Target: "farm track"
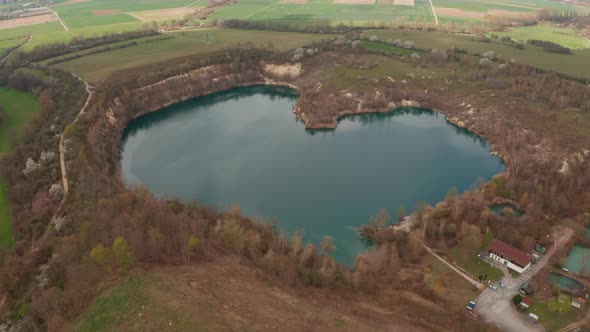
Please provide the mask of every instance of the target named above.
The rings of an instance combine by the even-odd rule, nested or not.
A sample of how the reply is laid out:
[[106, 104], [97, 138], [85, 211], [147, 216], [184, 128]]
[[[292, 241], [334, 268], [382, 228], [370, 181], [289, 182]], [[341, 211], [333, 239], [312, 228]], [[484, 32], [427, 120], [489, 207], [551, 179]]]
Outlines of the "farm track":
[[52, 9], [51, 8], [47, 7], [57, 18], [60, 24], [61, 24], [65, 31], [69, 32], [69, 29], [59, 16], [57, 12]]
[[204, 0], [199, 0], [195, 1], [183, 7], [186, 8], [190, 7], [192, 6], [203, 1]]
[[417, 238], [415, 236], [411, 235], [414, 239], [420, 243], [430, 254], [443, 263], [469, 282], [473, 285], [474, 285], [480, 290], [484, 289], [484, 285], [480, 282], [474, 279], [470, 276], [464, 272], [459, 269], [459, 268], [442, 257], [434, 252], [434, 250], [433, 250], [424, 243]]
[[437, 25], [439, 24], [437, 15], [435, 9], [433, 5], [432, 0], [429, 0], [430, 5], [432, 10], [433, 15], [435, 19], [435, 24]]
[[[65, 157], [65, 146], [64, 142], [65, 140], [63, 131], [60, 135], [59, 146], [60, 168], [61, 170], [62, 184], [64, 192], [63, 196], [59, 204], [58, 208], [54, 214], [50, 222], [47, 226], [41, 238], [43, 240], [47, 238], [54, 224], [58, 217], [62, 212], [66, 201], [69, 190]], [[71, 124], [75, 124], [78, 120], [80, 116], [84, 115], [91, 99], [93, 95], [92, 86], [85, 81], [77, 75], [72, 72], [70, 73], [79, 80], [84, 83], [87, 93], [87, 97], [85, 102], [79, 113]], [[33, 240], [32, 247], [32, 251], [38, 250], [35, 246], [35, 242]]]
[[560, 332], [567, 332], [574, 331], [582, 327], [586, 324], [590, 322], [590, 310], [587, 315], [581, 320], [571, 324], [560, 330]]
[[[62, 180], [64, 192], [64, 195], [62, 199], [62, 205], [65, 201], [69, 190], [69, 187], [65, 162], [65, 154], [64, 135], [63, 132], [60, 136], [59, 148], [60, 158], [60, 164], [62, 176]], [[77, 79], [84, 83], [86, 91], [88, 95], [85, 103], [76, 117], [72, 123], [73, 124], [77, 123], [80, 116], [85, 114], [85, 112], [93, 95], [92, 88], [88, 83], [76, 74], [72, 73]]]
[[2, 63], [12, 54], [23, 47], [30, 42], [33, 38], [33, 36], [29, 35], [27, 38], [27, 40], [17, 47], [9, 52], [1, 59], [0, 58], [0, 63]]

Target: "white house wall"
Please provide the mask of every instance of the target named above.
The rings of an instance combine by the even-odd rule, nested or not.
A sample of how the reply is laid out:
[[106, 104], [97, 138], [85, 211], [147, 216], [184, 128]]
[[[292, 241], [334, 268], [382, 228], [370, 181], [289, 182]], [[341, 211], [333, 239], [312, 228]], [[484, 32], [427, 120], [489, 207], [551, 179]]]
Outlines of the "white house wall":
[[525, 271], [530, 267], [531, 263], [527, 264], [524, 268], [519, 267], [521, 266], [516, 265], [509, 261], [503, 258], [492, 253], [490, 253], [489, 256], [496, 261], [497, 261], [511, 269], [519, 273], [523, 273]]

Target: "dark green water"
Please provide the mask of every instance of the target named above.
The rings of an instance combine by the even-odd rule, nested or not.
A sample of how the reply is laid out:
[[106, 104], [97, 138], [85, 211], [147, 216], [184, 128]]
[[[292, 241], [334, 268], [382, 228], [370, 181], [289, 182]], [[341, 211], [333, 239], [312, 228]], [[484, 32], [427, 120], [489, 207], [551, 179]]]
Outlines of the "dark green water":
[[502, 161], [489, 155], [489, 147], [482, 139], [447, 123], [443, 115], [423, 110], [399, 110], [387, 114], [361, 115], [342, 120], [335, 131], [307, 131], [291, 112], [297, 97], [292, 91], [264, 86], [257, 86], [231, 90], [183, 102], [132, 121], [125, 133], [121, 158], [124, 180], [130, 185], [144, 185], [160, 197], [179, 198], [185, 201], [197, 200], [207, 205], [224, 209], [237, 204], [247, 216], [278, 220], [281, 228], [289, 232], [299, 229], [304, 230], [306, 240], [318, 243], [326, 235], [332, 235], [337, 249], [334, 256], [342, 262], [351, 264], [356, 254], [366, 249], [357, 237], [357, 227], [367, 222], [370, 217], [385, 207], [394, 217], [402, 204], [409, 213], [419, 202], [435, 203], [443, 199], [450, 188], [456, 186], [460, 192], [471, 187], [479, 176], [488, 179], [504, 170]]

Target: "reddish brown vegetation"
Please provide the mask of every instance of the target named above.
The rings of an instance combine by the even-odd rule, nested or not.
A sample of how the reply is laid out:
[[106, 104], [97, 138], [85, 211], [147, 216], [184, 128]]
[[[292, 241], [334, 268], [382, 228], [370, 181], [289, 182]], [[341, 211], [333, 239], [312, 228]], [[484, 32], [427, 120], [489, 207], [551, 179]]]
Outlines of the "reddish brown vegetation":
[[[284, 62], [289, 55], [252, 50], [218, 52], [206, 58], [187, 58], [120, 73], [96, 91], [88, 112], [76, 124], [68, 126], [68, 177], [72, 187], [63, 211], [64, 227], [42, 238], [56, 207], [45, 194], [51, 184], [59, 181], [57, 160], [26, 176], [21, 172], [28, 157], [37, 160], [42, 151], [56, 151], [56, 133], [62, 132], [79, 111], [85, 95], [83, 84], [66, 73], [52, 72], [53, 83], [40, 94], [43, 112], [31, 125], [26, 140], [5, 163], [5, 173], [10, 186], [10, 198], [19, 242], [14, 251], [6, 255], [0, 279], [0, 287], [7, 294], [2, 312], [9, 318], [19, 319], [24, 328], [57, 328], [83, 311], [100, 281], [127, 270], [116, 264], [97, 264], [98, 253], [91, 258], [90, 251], [100, 245], [109, 247], [117, 237], [125, 238], [138, 262], [171, 265], [206, 262], [228, 254], [239, 255], [284, 284], [296, 287], [313, 286], [397, 294], [400, 290], [411, 289], [437, 303], [445, 304], [444, 293], [438, 286], [433, 294], [420, 276], [405, 277], [397, 271], [412, 270], [423, 253], [422, 247], [404, 235], [383, 227], [372, 235], [376, 245], [370, 254], [359, 256], [354, 271], [339, 266], [328, 254], [332, 247], [327, 238], [319, 251], [312, 244], [304, 245], [296, 234], [289, 240], [272, 225], [257, 222], [239, 215], [239, 211], [223, 214], [198, 205], [158, 200], [144, 190], [128, 191], [120, 179], [119, 146], [123, 129], [129, 120], [175, 102], [239, 85], [262, 83], [269, 79], [263, 68], [264, 62]], [[445, 203], [431, 209], [419, 209], [414, 237], [443, 248], [462, 242], [469, 244], [486, 232], [522, 248], [528, 248], [564, 216], [575, 216], [581, 212], [584, 203], [581, 195], [590, 184], [588, 161], [570, 164], [570, 177], [557, 172], [565, 155], [578, 151], [589, 138], [575, 133], [565, 142], [559, 132], [548, 130], [545, 120], [560, 116], [588, 112], [584, 86], [523, 65], [510, 64], [510, 71], [478, 66], [468, 57], [450, 56], [450, 62], [425, 59], [421, 65], [445, 67], [454, 86], [441, 79], [403, 84], [387, 79], [359, 79], [364, 85], [360, 88], [350, 87], [352, 98], [341, 96], [341, 90], [320, 79], [333, 68], [336, 53], [344, 60], [364, 53], [321, 44], [324, 53], [302, 61], [306, 73], [298, 78], [282, 78], [300, 91], [299, 110], [307, 115], [306, 124], [311, 127], [332, 124], [337, 118], [357, 110], [360, 100], [365, 111], [382, 111], [404, 99], [414, 101], [457, 118], [492, 142], [508, 163], [508, 173], [492, 181], [484, 190], [459, 195], [451, 193]], [[498, 197], [517, 202], [528, 211], [524, 218], [499, 220], [487, 211], [487, 204]], [[483, 110], [477, 117], [470, 117], [467, 109], [456, 106], [466, 100]], [[504, 106], [494, 94], [514, 100], [518, 108]], [[474, 94], [467, 86], [492, 92], [485, 95]], [[387, 215], [381, 214], [373, 221], [387, 224]], [[470, 73], [459, 79], [453, 76], [458, 70]], [[447, 309], [449, 317], [457, 317], [454, 309]], [[16, 314], [24, 305], [27, 309], [19, 318]], [[318, 90], [318, 79], [328, 90]], [[385, 306], [398, 304], [385, 301]]]

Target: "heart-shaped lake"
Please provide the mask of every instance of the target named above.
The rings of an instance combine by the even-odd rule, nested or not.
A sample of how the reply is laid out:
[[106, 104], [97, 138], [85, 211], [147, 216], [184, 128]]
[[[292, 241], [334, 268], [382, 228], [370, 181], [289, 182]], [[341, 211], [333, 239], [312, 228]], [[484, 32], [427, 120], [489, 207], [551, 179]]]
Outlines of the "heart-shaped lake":
[[305, 240], [317, 243], [326, 235], [332, 236], [337, 250], [333, 255], [343, 263], [353, 264], [355, 255], [365, 249], [357, 235], [357, 228], [384, 207], [395, 217], [401, 205], [409, 212], [421, 201], [432, 204], [443, 199], [453, 185], [461, 192], [471, 187], [479, 176], [487, 180], [504, 170], [503, 161], [489, 154], [489, 146], [483, 139], [448, 123], [443, 115], [427, 110], [399, 110], [385, 114], [359, 115], [343, 119], [335, 131], [306, 131], [291, 111], [298, 97], [293, 91], [267, 86], [254, 86], [234, 89], [186, 101], [144, 116], [130, 122], [123, 139], [121, 160], [124, 180], [130, 185], [144, 185], [160, 197], [177, 198], [187, 202], [194, 200], [213, 207], [227, 208], [236, 204], [246, 216], [278, 220], [282, 229], [289, 232], [299, 229], [304, 231]]

